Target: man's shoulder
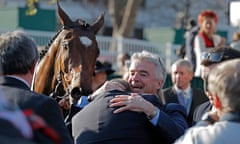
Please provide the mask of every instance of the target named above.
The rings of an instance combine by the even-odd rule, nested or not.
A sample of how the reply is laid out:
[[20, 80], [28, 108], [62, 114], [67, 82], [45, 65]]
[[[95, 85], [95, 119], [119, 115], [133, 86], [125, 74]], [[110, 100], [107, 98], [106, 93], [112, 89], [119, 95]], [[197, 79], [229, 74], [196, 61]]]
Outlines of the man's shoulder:
[[204, 91], [205, 90], [199, 89], [201, 88], [196, 88], [192, 87], [192, 92], [193, 96], [197, 95], [195, 96], [200, 97], [204, 99], [205, 101], [208, 100], [208, 99]]
[[211, 101], [207, 101], [199, 105], [196, 109], [196, 110], [199, 109], [205, 109], [212, 106], [210, 102]]
[[174, 99], [175, 99], [175, 98], [177, 94], [175, 89], [173, 88], [175, 87], [167, 87], [169, 88], [165, 88], [163, 91], [163, 95], [165, 99], [165, 100]]
[[23, 90], [23, 94], [24, 93], [26, 94], [22, 97], [26, 97], [24, 98], [29, 99], [33, 101], [53, 101], [55, 100], [51, 98], [51, 97], [44, 94], [42, 94], [29, 90]]
[[204, 91], [202, 89], [194, 87], [191, 87], [192, 90], [198, 92], [202, 94], [203, 93], [204, 95]]
[[8, 97], [13, 100], [17, 102], [21, 108], [32, 108], [41, 109], [43, 105], [48, 104], [53, 105], [51, 106], [57, 105], [57, 102], [52, 98], [46, 95], [37, 93], [33, 91], [24, 89], [11, 88], [13, 89], [8, 89], [10, 90], [14, 90], [11, 92], [6, 92]]

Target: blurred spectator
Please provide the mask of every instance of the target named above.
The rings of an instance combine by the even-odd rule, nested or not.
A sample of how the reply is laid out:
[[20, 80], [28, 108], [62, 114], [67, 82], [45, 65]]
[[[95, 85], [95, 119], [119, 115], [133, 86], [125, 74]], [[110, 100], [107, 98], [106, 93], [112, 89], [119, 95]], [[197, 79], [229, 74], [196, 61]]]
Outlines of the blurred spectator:
[[192, 63], [193, 67], [193, 72], [195, 72], [196, 68], [196, 56], [194, 50], [194, 42], [195, 38], [198, 33], [200, 28], [198, 24], [194, 21], [196, 20], [191, 19], [189, 22], [188, 27], [187, 25], [187, 30], [184, 36], [185, 40], [185, 49], [184, 56], [183, 58], [188, 60]]
[[233, 40], [230, 45], [231, 47], [235, 49], [240, 50], [240, 31], [238, 31], [234, 33], [233, 36]]
[[196, 107], [201, 104], [207, 101], [208, 99], [205, 95], [203, 90], [196, 88], [191, 87], [191, 81], [193, 77], [193, 68], [192, 64], [188, 60], [180, 59], [179, 59], [172, 65], [171, 74], [171, 75], [173, 86], [168, 88], [164, 89], [164, 94], [165, 102], [168, 103], [177, 103], [182, 105], [186, 108], [187, 112], [187, 120], [189, 127], [192, 126], [193, 122], [193, 114]]
[[98, 60], [97, 60], [95, 65], [94, 76], [93, 74], [92, 85], [92, 91], [94, 91], [104, 84], [104, 83], [107, 79], [107, 77], [115, 72], [116, 71], [112, 69], [112, 67], [111, 63], [107, 62], [102, 62]]
[[194, 49], [196, 57], [196, 67], [195, 76], [200, 76], [201, 70], [200, 71], [201, 56], [202, 52], [208, 52], [209, 50], [214, 48], [217, 47], [225, 45], [225, 38], [223, 38], [220, 36], [216, 34], [216, 30], [218, 22], [218, 17], [216, 13], [214, 11], [210, 10], [203, 10], [198, 16], [198, 23], [200, 27], [199, 33], [198, 34], [195, 38], [194, 43]]
[[130, 55], [127, 53], [122, 53], [120, 54], [119, 54], [117, 58], [118, 62], [118, 66], [119, 68], [118, 73], [124, 78], [122, 79], [127, 79], [128, 71], [128, 69], [130, 61]]

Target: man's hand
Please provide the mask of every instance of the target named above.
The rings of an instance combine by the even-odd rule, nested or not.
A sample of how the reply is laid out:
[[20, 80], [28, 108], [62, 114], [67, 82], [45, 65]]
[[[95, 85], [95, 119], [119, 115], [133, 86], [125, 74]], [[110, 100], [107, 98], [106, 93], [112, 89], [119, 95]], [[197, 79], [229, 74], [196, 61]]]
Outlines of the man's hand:
[[146, 114], [147, 116], [151, 116], [152, 115], [155, 110], [156, 112], [156, 107], [154, 105], [147, 101], [141, 96], [135, 93], [133, 93], [129, 96], [130, 95], [120, 95], [114, 96], [116, 97], [111, 100], [110, 101], [110, 107], [120, 107], [115, 110], [114, 109], [114, 113], [117, 113], [128, 110], [138, 112], [142, 112]]
[[68, 110], [70, 110], [71, 106], [70, 102], [69, 97], [65, 97], [59, 101], [58, 104], [59, 104], [61, 108]]

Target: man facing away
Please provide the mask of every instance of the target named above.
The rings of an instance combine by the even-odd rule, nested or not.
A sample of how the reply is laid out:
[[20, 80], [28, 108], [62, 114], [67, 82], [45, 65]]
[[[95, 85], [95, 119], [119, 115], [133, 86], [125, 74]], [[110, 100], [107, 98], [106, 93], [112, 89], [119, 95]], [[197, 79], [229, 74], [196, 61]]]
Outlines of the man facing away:
[[240, 83], [240, 59], [236, 59], [234, 60], [230, 60], [222, 63], [218, 65], [213, 69], [211, 71], [208, 77], [208, 89], [209, 95], [213, 96], [213, 104], [216, 110], [216, 113], [208, 113], [212, 117], [207, 117], [201, 121], [195, 126], [188, 130], [185, 135], [180, 138], [176, 143], [177, 144], [226, 144], [224, 143], [233, 144], [237, 144], [240, 140], [239, 134], [240, 124], [240, 99], [239, 95], [240, 91], [239, 87]]
[[196, 107], [201, 104], [207, 101], [208, 101], [208, 99], [205, 95], [203, 90], [196, 88], [191, 87], [191, 81], [193, 77], [194, 74], [193, 67], [190, 61], [182, 59], [180, 59], [173, 63], [173, 64], [171, 68], [171, 77], [173, 85], [174, 86], [164, 89], [164, 94], [165, 102], [168, 103], [177, 103], [182, 105], [186, 108], [187, 112], [187, 117], [188, 127], [192, 126], [193, 122], [193, 114]]
[[61, 139], [61, 144], [71, 144], [72, 140], [68, 131], [64, 123], [63, 117], [59, 106], [57, 102], [49, 97], [44, 95], [38, 94], [30, 90], [30, 88], [32, 81], [35, 67], [39, 57], [37, 47], [34, 41], [27, 35], [23, 32], [19, 31], [14, 31], [12, 32], [5, 33], [0, 36], [0, 64], [2, 67], [3, 72], [1, 74], [0, 87], [6, 96], [7, 99], [12, 103], [18, 106], [23, 110], [28, 109], [32, 109], [34, 113], [40, 116], [50, 127], [54, 129]]

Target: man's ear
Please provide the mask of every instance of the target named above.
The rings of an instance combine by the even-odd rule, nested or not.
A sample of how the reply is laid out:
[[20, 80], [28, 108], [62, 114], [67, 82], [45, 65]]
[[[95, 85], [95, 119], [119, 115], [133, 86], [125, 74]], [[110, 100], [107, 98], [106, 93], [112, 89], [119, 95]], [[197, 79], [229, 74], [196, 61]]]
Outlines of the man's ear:
[[214, 102], [214, 105], [216, 108], [221, 110], [222, 109], [222, 105], [220, 100], [218, 96], [215, 96], [214, 100], [213, 104]]
[[158, 86], [157, 85], [158, 89], [161, 89], [163, 87], [164, 83], [164, 81], [163, 80], [159, 80], [157, 84]]

